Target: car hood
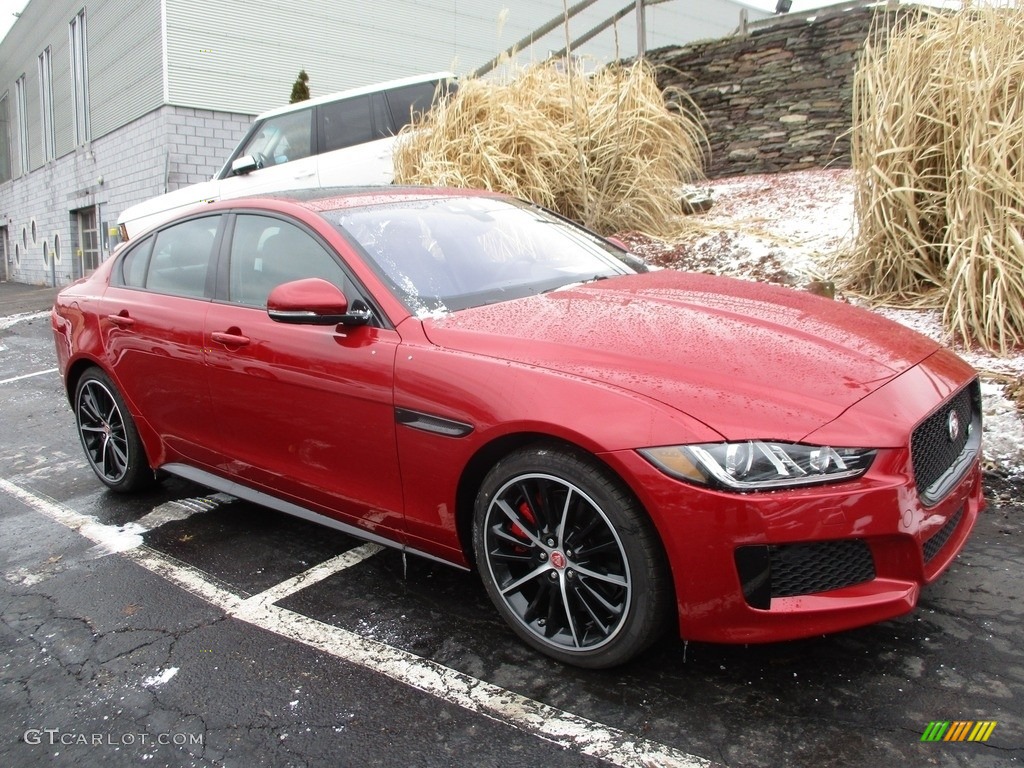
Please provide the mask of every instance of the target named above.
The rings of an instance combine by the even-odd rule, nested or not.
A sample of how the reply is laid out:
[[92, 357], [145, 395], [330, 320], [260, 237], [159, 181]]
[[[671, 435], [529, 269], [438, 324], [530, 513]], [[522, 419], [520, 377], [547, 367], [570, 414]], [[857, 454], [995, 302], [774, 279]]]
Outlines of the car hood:
[[609, 384], [659, 401], [696, 418], [730, 440], [754, 438], [797, 441], [840, 416], [846, 409], [933, 353], [939, 346], [925, 337], [867, 311], [791, 289], [720, 277], [666, 270], [574, 285], [550, 293], [478, 307], [423, 321], [430, 342], [448, 349], [500, 358]]

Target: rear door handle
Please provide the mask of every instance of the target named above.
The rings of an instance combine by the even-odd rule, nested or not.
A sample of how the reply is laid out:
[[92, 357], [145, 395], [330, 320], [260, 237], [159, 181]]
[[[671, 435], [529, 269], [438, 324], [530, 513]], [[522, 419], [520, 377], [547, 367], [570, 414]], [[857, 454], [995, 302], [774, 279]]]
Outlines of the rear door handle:
[[[239, 332], [230, 332], [215, 332], [211, 333], [211, 339], [216, 342], [229, 346], [244, 346], [250, 343], [250, 339]], [[235, 331], [235, 329], [230, 330]]]
[[122, 310], [121, 314], [107, 315], [107, 319], [114, 325], [120, 328], [130, 328], [135, 324], [135, 320], [129, 316], [126, 310]]

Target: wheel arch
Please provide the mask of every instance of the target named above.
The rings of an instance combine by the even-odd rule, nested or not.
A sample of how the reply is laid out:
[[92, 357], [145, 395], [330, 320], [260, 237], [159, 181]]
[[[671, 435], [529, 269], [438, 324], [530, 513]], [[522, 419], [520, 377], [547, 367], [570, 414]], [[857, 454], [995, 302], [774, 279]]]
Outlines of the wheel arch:
[[74, 408], [75, 393], [82, 375], [90, 368], [95, 367], [101, 370], [113, 379], [110, 373], [97, 361], [88, 357], [80, 357], [69, 364], [65, 377], [65, 385], [66, 395], [70, 405]]
[[82, 356], [70, 362], [64, 377], [65, 389], [70, 407], [75, 410], [75, 394], [82, 377], [89, 369], [95, 368], [104, 373], [113, 383], [124, 402], [139, 434], [149, 466], [155, 470], [164, 462], [164, 457], [161, 440], [151, 427], [149, 423], [138, 411], [133, 401], [125, 393], [118, 380], [109, 369], [98, 360], [87, 356]]

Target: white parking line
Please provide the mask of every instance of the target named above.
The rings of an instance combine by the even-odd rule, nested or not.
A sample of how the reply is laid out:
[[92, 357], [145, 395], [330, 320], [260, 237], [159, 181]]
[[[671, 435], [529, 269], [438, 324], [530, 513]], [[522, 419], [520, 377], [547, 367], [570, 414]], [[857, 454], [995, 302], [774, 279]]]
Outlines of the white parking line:
[[43, 375], [51, 374], [57, 372], [59, 368], [51, 368], [45, 370], [0, 380], [0, 385], [2, 385], [18, 381]]
[[[138, 564], [224, 611], [233, 617], [395, 680], [439, 699], [513, 727], [557, 745], [622, 767], [647, 766], [682, 768], [712, 768], [710, 761], [528, 698], [408, 652], [274, 605], [273, 602], [372, 556], [381, 548], [370, 543], [334, 558], [252, 597], [242, 598], [223, 585], [214, 582], [209, 575], [143, 545], [122, 553]], [[50, 518], [99, 543], [111, 534], [98, 531], [97, 527], [110, 528], [55, 501], [0, 478], [0, 489]]]
[[44, 311], [19, 313], [0, 317], [0, 330], [5, 330], [20, 322], [37, 319], [48, 318], [51, 314], [49, 309]]
[[367, 543], [332, 558], [290, 579], [286, 580], [263, 592], [246, 599], [241, 608], [241, 612], [255, 611], [260, 607], [273, 604], [340, 571], [355, 565], [383, 550], [383, 546], [371, 543]]

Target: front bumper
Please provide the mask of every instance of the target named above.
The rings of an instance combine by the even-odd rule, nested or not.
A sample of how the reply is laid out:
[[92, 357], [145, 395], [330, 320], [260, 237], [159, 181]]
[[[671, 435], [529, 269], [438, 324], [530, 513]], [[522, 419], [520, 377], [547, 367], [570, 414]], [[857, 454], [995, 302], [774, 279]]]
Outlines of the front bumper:
[[733, 643], [772, 642], [818, 635], [854, 628], [906, 614], [916, 605], [921, 587], [937, 579], [962, 549], [984, 505], [979, 460], [975, 462], [952, 491], [932, 508], [921, 505], [912, 477], [907, 473], [909, 450], [881, 450], [869, 473], [856, 481], [811, 489], [757, 494], [727, 494], [686, 484], [665, 476], [635, 453], [623, 452], [613, 456], [620, 472], [633, 478], [663, 540], [672, 571], [678, 607], [680, 636], [691, 640]]
[[[769, 642], [813, 636], [854, 628], [906, 614], [916, 605], [922, 587], [936, 580], [962, 550], [984, 505], [980, 458], [980, 403], [971, 369], [948, 353], [939, 353], [872, 394], [808, 439], [818, 444], [861, 445], [865, 434], [877, 435], [888, 448], [880, 448], [867, 474], [853, 481], [762, 493], [723, 492], [669, 478], [634, 451], [612, 451], [602, 456], [628, 482], [650, 515], [664, 543], [675, 586], [681, 636], [691, 640], [738, 643]], [[972, 427], [948, 448], [943, 434], [955, 422]], [[922, 440], [937, 450], [920, 451]]]

